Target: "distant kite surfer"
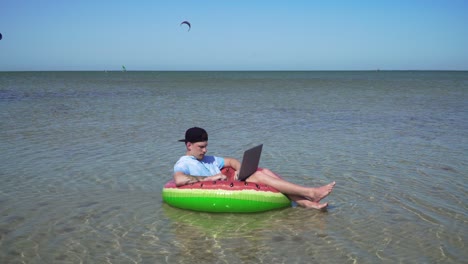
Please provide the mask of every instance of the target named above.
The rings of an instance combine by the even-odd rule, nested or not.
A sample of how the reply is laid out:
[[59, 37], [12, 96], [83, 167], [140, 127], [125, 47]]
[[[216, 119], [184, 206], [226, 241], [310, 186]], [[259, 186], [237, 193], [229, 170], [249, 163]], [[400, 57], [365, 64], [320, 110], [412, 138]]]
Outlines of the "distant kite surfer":
[[186, 24], [188, 27], [188, 31], [190, 31], [191, 27], [191, 26], [190, 22], [186, 21], [182, 21], [184, 22], [181, 22], [180, 26], [183, 26], [181, 25]]

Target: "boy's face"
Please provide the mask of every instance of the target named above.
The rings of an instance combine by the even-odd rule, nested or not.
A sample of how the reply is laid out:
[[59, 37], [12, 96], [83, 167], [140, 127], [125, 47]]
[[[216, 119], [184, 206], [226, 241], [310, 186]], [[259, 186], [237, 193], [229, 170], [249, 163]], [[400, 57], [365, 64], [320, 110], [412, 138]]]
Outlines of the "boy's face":
[[188, 142], [187, 145], [190, 155], [194, 156], [195, 158], [199, 160], [203, 159], [203, 158], [207, 152], [207, 150], [208, 142], [206, 141], [202, 142], [198, 142], [192, 143]]

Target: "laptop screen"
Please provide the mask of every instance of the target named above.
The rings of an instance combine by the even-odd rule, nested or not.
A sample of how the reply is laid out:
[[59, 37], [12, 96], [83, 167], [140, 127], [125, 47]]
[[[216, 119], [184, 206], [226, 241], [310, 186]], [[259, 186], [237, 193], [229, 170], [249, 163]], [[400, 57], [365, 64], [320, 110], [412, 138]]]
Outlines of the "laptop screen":
[[263, 144], [261, 144], [257, 146], [247, 150], [244, 153], [239, 174], [238, 179], [242, 181], [246, 179], [250, 176], [257, 171], [259, 163], [262, 150]]

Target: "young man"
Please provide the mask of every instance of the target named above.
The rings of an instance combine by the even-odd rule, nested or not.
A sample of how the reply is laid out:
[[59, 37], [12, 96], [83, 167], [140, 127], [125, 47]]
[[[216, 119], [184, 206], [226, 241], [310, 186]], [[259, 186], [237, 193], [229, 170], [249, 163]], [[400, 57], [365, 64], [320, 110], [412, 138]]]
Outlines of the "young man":
[[[231, 167], [238, 172], [240, 169], [241, 163], [234, 158], [211, 156], [206, 155], [208, 143], [208, 134], [204, 129], [197, 127], [192, 127], [186, 131], [185, 138], [178, 141], [185, 142], [186, 148], [186, 155], [181, 157], [174, 166], [174, 179], [177, 186], [181, 186], [191, 183], [202, 181], [226, 180], [228, 176], [221, 174], [221, 169], [225, 167]], [[320, 201], [330, 193], [335, 185], [335, 182], [319, 187], [305, 187], [291, 183], [283, 179], [278, 175], [267, 169], [261, 169], [249, 177], [246, 181], [264, 184], [271, 186], [284, 194], [301, 206], [307, 208], [323, 209], [327, 207], [328, 203], [320, 203]]]

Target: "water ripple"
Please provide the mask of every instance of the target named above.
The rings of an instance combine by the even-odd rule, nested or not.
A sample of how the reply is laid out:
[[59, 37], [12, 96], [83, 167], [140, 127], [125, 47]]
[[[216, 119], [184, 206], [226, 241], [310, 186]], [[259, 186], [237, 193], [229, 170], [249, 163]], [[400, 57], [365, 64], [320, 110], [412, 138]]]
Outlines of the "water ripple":
[[[182, 73], [133, 72], [123, 75], [119, 73], [65, 73], [0, 73], [0, 160], [0, 262], [93, 263], [182, 263], [186, 262], [229, 263], [233, 262], [260, 263], [380, 263], [458, 263], [466, 259], [466, 227], [468, 223], [467, 196], [467, 105], [466, 90], [468, 83], [466, 73], [401, 72], [350, 72], [340, 73], [320, 72]], [[264, 144], [261, 163], [291, 181], [306, 186], [319, 186], [335, 180], [337, 184], [332, 194], [325, 199], [330, 205], [327, 213], [293, 207], [259, 214], [207, 214], [175, 209], [161, 202], [161, 188], [171, 177], [173, 162], [186, 151], [177, 141], [190, 126], [203, 126], [210, 134], [209, 154], [241, 158], [243, 150], [260, 143]]]

